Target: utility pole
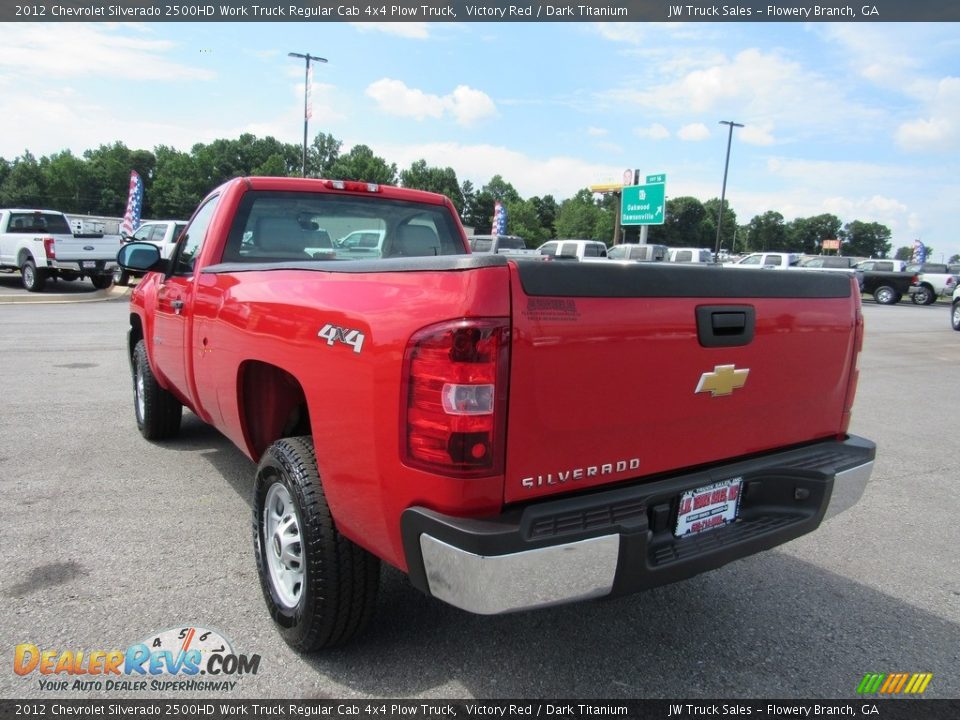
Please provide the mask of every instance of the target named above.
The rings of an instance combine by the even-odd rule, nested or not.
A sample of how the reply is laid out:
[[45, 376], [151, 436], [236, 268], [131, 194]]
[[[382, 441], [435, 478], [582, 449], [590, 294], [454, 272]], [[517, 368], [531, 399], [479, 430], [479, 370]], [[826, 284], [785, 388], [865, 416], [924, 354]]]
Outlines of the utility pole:
[[327, 59], [321, 57], [291, 52], [287, 56], [298, 58], [303, 58], [305, 61], [305, 78], [304, 101], [304, 120], [302, 166], [302, 176], [306, 178], [306, 172], [308, 141], [308, 121], [311, 114], [311, 109], [309, 104], [310, 86], [310, 71], [311, 61], [327, 63]]
[[725, 124], [729, 126], [728, 140], [721, 196], [721, 201], [717, 224], [717, 230], [715, 254], [715, 260], [717, 260], [720, 251], [722, 222], [725, 203], [725, 193], [729, 163], [733, 128], [736, 127], [744, 127], [744, 125], [731, 121], [720, 121], [720, 124]]

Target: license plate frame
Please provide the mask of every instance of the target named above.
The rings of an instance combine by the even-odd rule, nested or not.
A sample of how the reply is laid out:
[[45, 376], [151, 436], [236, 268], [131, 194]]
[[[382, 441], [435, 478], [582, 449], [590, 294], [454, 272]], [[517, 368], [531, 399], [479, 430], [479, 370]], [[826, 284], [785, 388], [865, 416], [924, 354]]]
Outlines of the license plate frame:
[[743, 477], [735, 477], [683, 492], [679, 498], [677, 515], [674, 527], [674, 535], [679, 538], [690, 537], [731, 524], [737, 520], [743, 487]]
[[96, 269], [96, 261], [81, 261], [81, 267], [84, 269]]

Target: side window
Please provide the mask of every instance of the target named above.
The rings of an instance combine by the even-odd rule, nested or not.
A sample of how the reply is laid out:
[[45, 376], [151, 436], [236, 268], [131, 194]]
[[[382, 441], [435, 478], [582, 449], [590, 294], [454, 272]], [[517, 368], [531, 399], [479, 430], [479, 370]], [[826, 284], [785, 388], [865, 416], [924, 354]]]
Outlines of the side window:
[[577, 257], [577, 248], [576, 244], [570, 243], [563, 243], [560, 247], [559, 252], [556, 254], [560, 257], [570, 257], [574, 258]]
[[143, 225], [133, 233], [132, 238], [136, 241], [149, 241], [154, 227], [153, 225]]
[[556, 255], [557, 251], [557, 243], [548, 243], [541, 248], [540, 253], [544, 255]]
[[688, 250], [682, 250], [676, 252], [675, 257], [675, 262], [688, 262], [692, 261], [692, 252]]
[[150, 237], [150, 241], [158, 244], [163, 242], [166, 231], [166, 225], [155, 225], [152, 232]]
[[767, 267], [779, 267], [783, 262], [782, 256], [778, 255], [768, 255], [765, 259], [763, 264]]
[[175, 260], [173, 274], [178, 275], [189, 275], [193, 273], [194, 263], [201, 247], [218, 201], [220, 197], [214, 197], [203, 206], [188, 225], [178, 247]]
[[598, 245], [594, 244], [587, 244], [585, 247], [584, 256], [589, 257], [596, 257], [600, 256], [600, 251]]
[[820, 268], [824, 267], [824, 260], [821, 258], [816, 258], [806, 263], [805, 267], [812, 268]]
[[757, 255], [751, 255], [746, 258], [739, 263], [742, 265], [759, 265], [761, 261], [761, 256]]

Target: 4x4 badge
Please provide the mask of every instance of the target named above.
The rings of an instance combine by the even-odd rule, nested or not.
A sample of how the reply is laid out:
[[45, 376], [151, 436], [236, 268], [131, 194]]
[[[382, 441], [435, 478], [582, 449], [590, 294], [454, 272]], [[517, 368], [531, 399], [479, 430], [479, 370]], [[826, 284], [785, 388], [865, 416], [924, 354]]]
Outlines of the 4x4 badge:
[[745, 384], [749, 373], [749, 369], [736, 369], [736, 365], [717, 365], [712, 372], [707, 372], [702, 374], [694, 394], [709, 392], [714, 397], [730, 395], [734, 389], [742, 388]]

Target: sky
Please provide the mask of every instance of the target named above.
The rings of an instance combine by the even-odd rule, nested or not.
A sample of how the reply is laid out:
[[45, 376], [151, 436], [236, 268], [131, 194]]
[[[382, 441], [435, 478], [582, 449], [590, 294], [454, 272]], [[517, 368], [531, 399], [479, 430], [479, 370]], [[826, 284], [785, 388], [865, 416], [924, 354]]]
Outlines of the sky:
[[960, 25], [947, 23], [375, 23], [321, 22], [280, 23], [50, 23], [0, 23], [0, 157], [10, 160], [28, 151], [39, 157], [68, 149], [76, 153], [118, 140], [137, 150], [165, 145], [188, 151], [193, 144], [250, 133], [302, 144], [305, 64], [287, 52], [311, 53], [330, 60], [313, 66], [311, 134], [329, 132], [348, 148], [363, 143], [402, 170], [421, 158], [481, 187], [498, 173], [524, 197], [552, 195], [559, 201], [590, 185], [621, 181], [625, 169], [638, 169], [642, 175], [666, 173], [666, 197], [691, 195], [704, 201], [721, 195], [729, 120], [745, 125], [733, 133], [726, 197], [741, 224], [771, 209], [788, 220], [829, 212], [841, 219], [883, 223], [892, 231], [893, 250], [919, 239], [933, 248], [932, 261], [960, 253], [955, 216], [960, 196]]

